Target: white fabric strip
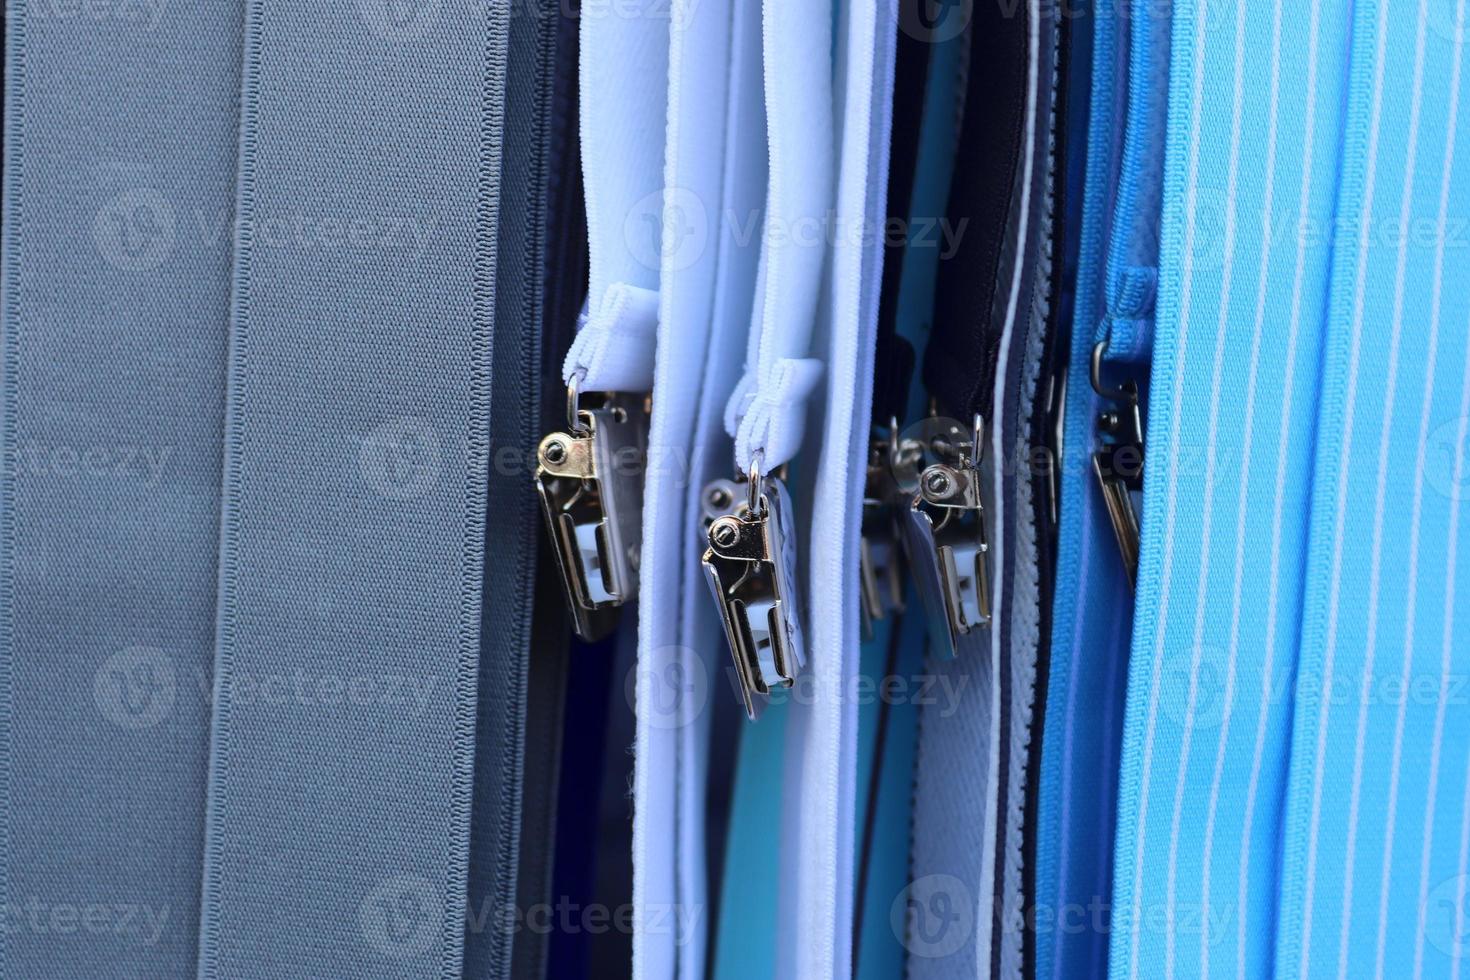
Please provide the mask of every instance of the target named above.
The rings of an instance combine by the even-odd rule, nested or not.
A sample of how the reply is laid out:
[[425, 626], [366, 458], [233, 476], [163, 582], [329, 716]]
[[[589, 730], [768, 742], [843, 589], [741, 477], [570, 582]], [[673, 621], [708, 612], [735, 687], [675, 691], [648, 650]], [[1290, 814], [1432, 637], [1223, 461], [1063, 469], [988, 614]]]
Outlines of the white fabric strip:
[[[811, 696], [790, 719], [785, 785], [799, 792], [798, 826], [794, 841], [795, 888], [782, 888], [780, 921], [794, 924], [785, 935], [781, 962], [787, 975], [824, 980], [852, 977], [858, 717], [855, 697], [861, 636], [857, 601], [859, 525], [851, 516], [861, 510], [883, 256], [881, 239], [857, 232], [881, 223], [885, 216], [896, 18], [892, 0], [866, 0], [845, 5], [835, 44], [840, 161], [836, 171], [835, 206], [836, 232], [823, 306], [830, 314], [817, 317], [817, 350], [829, 367], [816, 478], [812, 485], [808, 575]], [[778, 368], [773, 375], [794, 386], [791, 369]], [[870, 913], [887, 916], [887, 907]]]
[[764, 472], [788, 462], [800, 448], [805, 423], [806, 403], [821, 375], [821, 362], [809, 357], [814, 321], [818, 310], [829, 236], [827, 222], [833, 199], [835, 178], [832, 91], [832, 0], [795, 4], [781, 0], [766, 0], [762, 11], [766, 105], [770, 164], [761, 271], [761, 288], [752, 320], [745, 378], [731, 401], [726, 424], [735, 441], [736, 464], [743, 472], [759, 452]]
[[616, 6], [585, 10], [580, 19], [580, 130], [589, 242], [589, 282], [587, 314], [563, 367], [564, 381], [581, 374], [581, 389], [605, 391], [647, 391], [652, 387], [663, 225], [663, 178], [670, 21], [668, 0], [629, 0]]
[[729, 657], [695, 550], [701, 489], [708, 479], [730, 476], [730, 442], [720, 429], [721, 410], [737, 381], [755, 288], [759, 239], [741, 232], [763, 207], [766, 179], [758, 8], [733, 0], [675, 0], [669, 26], [667, 145], [664, 181], [660, 284], [657, 314], [644, 321], [659, 331], [645, 498], [636, 699], [637, 718], [633, 855], [636, 909], [633, 975], [641, 980], [704, 976], [709, 919], [704, 817], [709, 731], [715, 698], [728, 695], [723, 672]]

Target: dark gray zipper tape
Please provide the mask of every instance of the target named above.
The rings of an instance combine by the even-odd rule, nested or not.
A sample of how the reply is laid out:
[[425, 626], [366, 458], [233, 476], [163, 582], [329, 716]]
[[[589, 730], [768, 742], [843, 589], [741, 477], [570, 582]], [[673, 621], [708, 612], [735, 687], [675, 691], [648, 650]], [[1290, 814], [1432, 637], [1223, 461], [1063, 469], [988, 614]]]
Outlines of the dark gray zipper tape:
[[[512, 908], [529, 909], [550, 902], [562, 712], [566, 681], [568, 638], [559, 583], [536, 565], [542, 537], [536, 493], [523, 466], [490, 467], [488, 496], [494, 503], [494, 518], [485, 524], [485, 553], [496, 557], [485, 566], [485, 600], [481, 649], [474, 808], [464, 970], [466, 977], [544, 976], [547, 938], [544, 931], [506, 929], [504, 914]], [[543, 337], [575, 321], [565, 317], [553, 326], [547, 318], [563, 291], [561, 277], [577, 273], [552, 262], [569, 230], [553, 219], [565, 194], [579, 192], [579, 185], [563, 186], [567, 155], [575, 167], [575, 126], [568, 132], [555, 111], [567, 82], [557, 72], [570, 59], [574, 86], [576, 21], [549, 8], [536, 15], [510, 18], [503, 114], [504, 128], [495, 264], [490, 431], [491, 455], [530, 460], [549, 419], [542, 406], [544, 388], [561, 395], [562, 383], [543, 383]], [[551, 410], [553, 417], [565, 417], [564, 395]], [[579, 297], [585, 282], [578, 275], [574, 289]]]
[[[407, 6], [377, 2], [324, 5], [249, 0], [245, 54], [219, 589], [218, 654], [199, 966], [203, 978], [460, 976], [463, 951], [486, 525], [486, 491], [491, 421], [491, 368], [509, 3], [456, 0]], [[511, 719], [500, 738], [481, 736], [480, 751], [515, 757], [519, 726]], [[502, 795], [499, 839], [515, 854], [514, 786]], [[505, 687], [486, 692], [517, 715], [516, 666], [506, 664]], [[495, 895], [513, 895], [514, 871], [498, 880]]]

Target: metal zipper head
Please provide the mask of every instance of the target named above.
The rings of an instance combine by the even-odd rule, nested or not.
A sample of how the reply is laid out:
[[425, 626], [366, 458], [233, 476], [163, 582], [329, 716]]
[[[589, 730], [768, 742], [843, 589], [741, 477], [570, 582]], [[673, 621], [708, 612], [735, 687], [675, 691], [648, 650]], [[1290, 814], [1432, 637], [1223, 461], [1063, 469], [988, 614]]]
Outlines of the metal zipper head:
[[944, 658], [956, 657], [964, 640], [991, 624], [991, 604], [987, 517], [984, 499], [988, 479], [983, 470], [984, 422], [977, 414], [968, 433], [955, 422], [927, 442], [932, 460], [920, 471], [906, 517], [910, 560], [913, 564], [916, 584], [930, 621], [933, 650]]
[[1113, 404], [1100, 413], [1097, 424], [1099, 444], [1093, 455], [1093, 467], [1131, 587], [1136, 581], [1140, 542], [1140, 517], [1135, 495], [1141, 495], [1143, 489], [1144, 437], [1137, 384], [1131, 378], [1117, 388], [1108, 388], [1101, 382], [1101, 364], [1108, 344], [1104, 340], [1093, 348], [1091, 363], [1091, 383], [1098, 396]]
[[860, 604], [865, 638], [872, 638], [875, 622], [904, 611], [904, 566], [899, 519], [899, 508], [907, 505], [907, 495], [900, 483], [899, 433], [897, 418], [891, 418], [886, 433], [875, 426], [870, 442], [864, 492], [860, 546]]
[[618, 607], [637, 594], [641, 543], [641, 507], [646, 459], [648, 415], [641, 397], [616, 393], [596, 393], [583, 398], [578, 391], [578, 377], [568, 387], [568, 431], [551, 432], [540, 442], [535, 480], [576, 632], [587, 641], [603, 638], [616, 626]]
[[746, 484], [719, 480], [705, 488], [706, 549], [702, 564], [725, 629], [748, 717], [755, 721], [773, 689], [792, 686], [805, 662], [796, 589], [794, 525], [789, 498], [782, 481], [772, 476], [761, 476], [755, 465]]

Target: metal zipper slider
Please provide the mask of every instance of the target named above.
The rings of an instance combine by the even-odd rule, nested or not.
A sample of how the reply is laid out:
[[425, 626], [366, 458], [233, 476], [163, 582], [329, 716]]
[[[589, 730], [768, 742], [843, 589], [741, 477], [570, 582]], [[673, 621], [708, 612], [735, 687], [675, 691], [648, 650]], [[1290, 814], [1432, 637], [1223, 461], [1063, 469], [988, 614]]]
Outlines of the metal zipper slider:
[[781, 479], [760, 475], [758, 457], [753, 463], [743, 494], [735, 481], [717, 481], [705, 488], [706, 548], [702, 565], [722, 619], [749, 719], [755, 720], [774, 688], [792, 686], [804, 662], [795, 573], [795, 537], [790, 501]]
[[1113, 404], [1098, 415], [1099, 446], [1093, 455], [1093, 465], [1131, 587], [1136, 581], [1140, 542], [1140, 518], [1135, 496], [1143, 491], [1144, 439], [1137, 384], [1131, 378], [1117, 388], [1104, 387], [1101, 378], [1102, 360], [1107, 348], [1107, 341], [1101, 341], [1094, 347], [1091, 359], [1090, 381], [1096, 393]]
[[904, 611], [903, 564], [898, 523], [898, 504], [906, 502], [906, 496], [898, 481], [898, 421], [890, 417], [887, 434], [875, 428], [870, 441], [864, 492], [860, 546], [860, 594], [864, 636], [871, 639], [875, 622], [886, 618], [890, 612], [900, 613]]
[[929, 617], [934, 650], [946, 659], [957, 656], [963, 638], [991, 624], [990, 582], [986, 508], [983, 503], [987, 480], [982, 470], [984, 439], [984, 420], [976, 414], [968, 434], [955, 422], [927, 443], [934, 460], [921, 470], [908, 512], [909, 556], [914, 568], [916, 584]]
[[568, 384], [568, 431], [550, 433], [540, 442], [535, 480], [577, 634], [591, 641], [607, 635], [617, 624], [617, 608], [637, 593], [641, 540], [641, 504], [646, 463], [648, 415], [644, 398], [620, 393], [594, 393], [583, 399], [578, 390], [581, 373]]

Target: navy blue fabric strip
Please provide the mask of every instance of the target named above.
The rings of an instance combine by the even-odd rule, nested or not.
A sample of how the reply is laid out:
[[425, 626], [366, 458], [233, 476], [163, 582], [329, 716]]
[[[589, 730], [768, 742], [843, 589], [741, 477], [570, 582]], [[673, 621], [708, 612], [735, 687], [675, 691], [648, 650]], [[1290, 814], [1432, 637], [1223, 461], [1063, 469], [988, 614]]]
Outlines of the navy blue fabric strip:
[[507, 5], [461, 0], [407, 6], [378, 0], [326, 5], [250, 0], [242, 104], [236, 282], [231, 341], [219, 603], [217, 686], [199, 971], [201, 977], [461, 975], [488, 459], [490, 345]]
[[221, 434], [227, 329], [241, 3], [205, 2], [69, 5], [12, 0], [6, 5], [3, 264], [3, 479], [0, 495], [0, 705], [3, 882], [0, 975], [16, 978], [187, 976], [195, 958], [214, 621]]

